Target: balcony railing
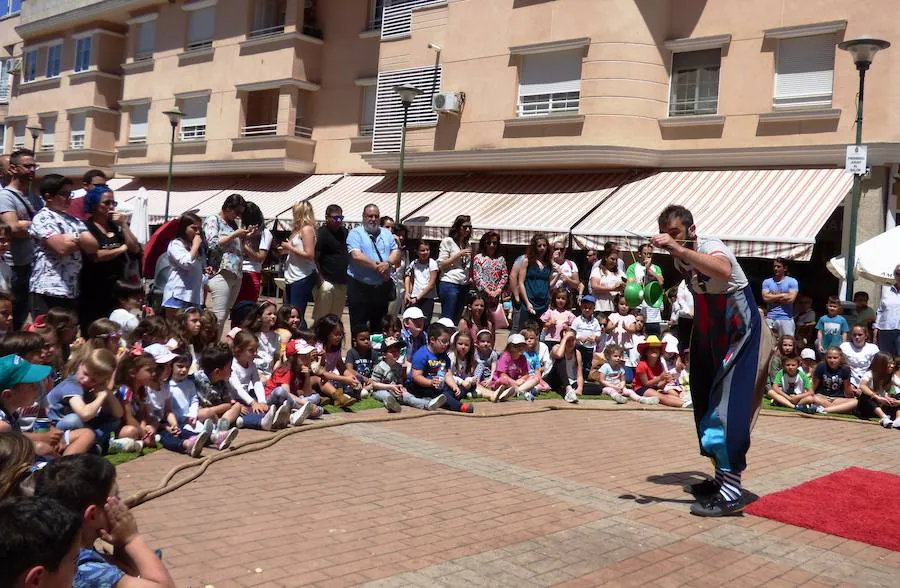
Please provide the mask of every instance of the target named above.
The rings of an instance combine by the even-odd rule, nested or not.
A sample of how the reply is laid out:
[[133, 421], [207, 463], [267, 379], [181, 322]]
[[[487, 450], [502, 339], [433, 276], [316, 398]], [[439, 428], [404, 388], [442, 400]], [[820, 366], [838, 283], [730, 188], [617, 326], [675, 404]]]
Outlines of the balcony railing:
[[54, 151], [55, 147], [54, 143], [42, 143], [40, 150], [42, 152], [50, 152]]
[[144, 137], [138, 136], [133, 136], [128, 138], [128, 145], [141, 145], [146, 144], [148, 138]]
[[296, 124], [294, 130], [294, 136], [309, 139], [311, 139], [312, 135], [312, 128], [304, 126], [300, 124]]
[[580, 92], [558, 92], [556, 93], [524, 96], [520, 96], [518, 105], [517, 116], [522, 117], [545, 116], [553, 114], [572, 113], [577, 113], [579, 109], [580, 99]]
[[70, 140], [70, 150], [80, 150], [84, 149], [85, 145], [85, 138], [84, 134], [75, 134], [73, 133]]
[[282, 24], [254, 30], [248, 33], [248, 39], [254, 39], [280, 35], [284, 33], [285, 26]]
[[186, 47], [186, 52], [190, 52], [203, 50], [212, 47], [212, 40], [210, 39], [208, 40], [200, 41], [189, 43]]
[[180, 137], [181, 141], [198, 141], [205, 140], [206, 136], [206, 124], [200, 125], [182, 125]]
[[24, 139], [20, 140], [15, 140], [13, 144], [13, 148], [14, 150], [18, 149], [22, 149], [25, 148], [25, 144]]
[[277, 135], [277, 123], [272, 124], [252, 125], [244, 126], [241, 130], [241, 137], [273, 136]]

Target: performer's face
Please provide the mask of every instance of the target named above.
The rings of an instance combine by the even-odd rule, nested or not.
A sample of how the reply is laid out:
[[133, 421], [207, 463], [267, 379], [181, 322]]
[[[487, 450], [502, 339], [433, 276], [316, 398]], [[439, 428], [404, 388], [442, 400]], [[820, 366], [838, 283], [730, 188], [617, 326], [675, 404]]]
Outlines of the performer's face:
[[671, 216], [667, 221], [660, 223], [660, 232], [669, 234], [674, 239], [689, 246], [692, 241], [696, 239], [696, 229], [694, 225], [686, 226], [683, 221], [675, 216]]

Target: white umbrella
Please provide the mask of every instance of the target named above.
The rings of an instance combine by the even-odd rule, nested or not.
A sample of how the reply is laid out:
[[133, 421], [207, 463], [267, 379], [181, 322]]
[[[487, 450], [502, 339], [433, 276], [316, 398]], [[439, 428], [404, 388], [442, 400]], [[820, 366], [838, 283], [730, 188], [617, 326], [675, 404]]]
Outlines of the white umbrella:
[[[893, 270], [900, 261], [900, 232], [900, 227], [896, 227], [864, 242], [857, 246], [856, 255], [854, 277], [867, 279], [880, 284], [894, 284]], [[838, 278], [842, 280], [846, 279], [846, 260], [842, 255], [831, 259], [827, 264], [829, 271]]]
[[136, 239], [143, 245], [148, 241], [150, 235], [149, 226], [148, 196], [145, 188], [141, 187], [138, 191], [138, 195], [124, 204], [118, 207], [117, 211], [123, 214], [130, 216], [130, 228]]

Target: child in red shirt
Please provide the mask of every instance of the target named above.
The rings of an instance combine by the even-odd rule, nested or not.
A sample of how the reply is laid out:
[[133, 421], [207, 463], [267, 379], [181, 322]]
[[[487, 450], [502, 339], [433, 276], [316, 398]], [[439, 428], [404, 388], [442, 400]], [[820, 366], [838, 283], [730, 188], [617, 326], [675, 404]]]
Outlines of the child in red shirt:
[[661, 355], [664, 343], [656, 336], [650, 334], [645, 342], [638, 344], [638, 351], [642, 359], [635, 369], [634, 380], [632, 384], [635, 393], [644, 397], [654, 397], [659, 398], [659, 402], [665, 406], [682, 407], [682, 402], [677, 393], [673, 394], [664, 391], [665, 385], [674, 379], [672, 374], [666, 371], [665, 366], [661, 360]]

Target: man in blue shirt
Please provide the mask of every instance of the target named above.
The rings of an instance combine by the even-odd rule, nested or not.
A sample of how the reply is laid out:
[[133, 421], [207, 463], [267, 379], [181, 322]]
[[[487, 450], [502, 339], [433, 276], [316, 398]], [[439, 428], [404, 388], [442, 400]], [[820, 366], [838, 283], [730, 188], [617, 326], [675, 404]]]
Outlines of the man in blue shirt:
[[767, 305], [767, 321], [770, 328], [779, 336], [789, 335], [793, 336], [795, 332], [795, 324], [793, 320], [793, 304], [798, 294], [799, 285], [796, 279], [786, 275], [787, 261], [783, 258], [777, 258], [773, 263], [774, 277], [764, 280], [762, 287], [762, 296]]
[[347, 239], [347, 247], [350, 257], [347, 270], [348, 280], [347, 290], [350, 325], [367, 325], [371, 332], [380, 332], [382, 319], [387, 313], [389, 303], [392, 297], [394, 284], [391, 278], [390, 268], [399, 266], [401, 254], [397, 244], [390, 230], [379, 226], [380, 212], [376, 204], [367, 204], [363, 212], [363, 224], [349, 232]]

